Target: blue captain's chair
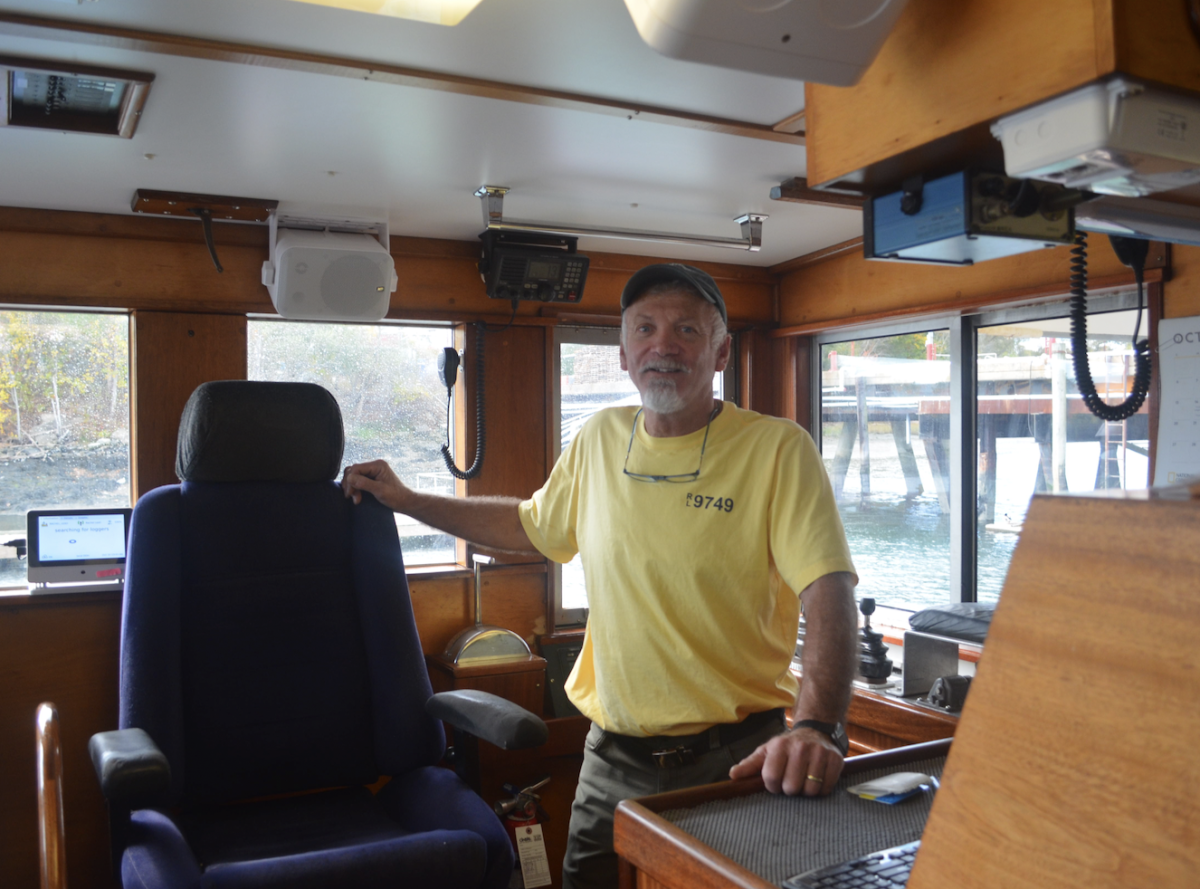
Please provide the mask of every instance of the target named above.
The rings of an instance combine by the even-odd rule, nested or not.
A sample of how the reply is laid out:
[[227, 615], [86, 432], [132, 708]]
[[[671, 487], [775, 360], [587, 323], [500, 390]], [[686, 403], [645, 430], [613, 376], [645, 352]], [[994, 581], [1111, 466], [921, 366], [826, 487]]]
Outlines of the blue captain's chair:
[[452, 772], [437, 765], [446, 747], [441, 718], [507, 748], [535, 746], [545, 740], [546, 724], [512, 703], [476, 692], [432, 694], [414, 620], [393, 513], [366, 495], [359, 507], [344, 498], [337, 482], [344, 441], [337, 401], [319, 385], [236, 381], [204, 384], [193, 394], [182, 416], [176, 470], [183, 484], [155, 489], [140, 500], [132, 516], [121, 638], [120, 730], [94, 735], [89, 748], [109, 807], [116, 865], [124, 887], [507, 887], [513, 868], [513, 848], [495, 813]]

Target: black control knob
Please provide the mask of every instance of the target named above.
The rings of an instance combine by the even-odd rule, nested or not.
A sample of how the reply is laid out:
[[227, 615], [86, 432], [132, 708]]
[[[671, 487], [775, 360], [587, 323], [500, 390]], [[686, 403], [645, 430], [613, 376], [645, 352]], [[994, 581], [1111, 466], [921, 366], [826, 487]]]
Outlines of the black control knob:
[[859, 609], [864, 616], [864, 625], [861, 631], [859, 645], [859, 665], [858, 670], [860, 677], [868, 683], [881, 684], [887, 682], [891, 675], [893, 663], [888, 656], [888, 652], [881, 633], [872, 630], [870, 626], [870, 616], [875, 610], [875, 599], [865, 598], [860, 601]]

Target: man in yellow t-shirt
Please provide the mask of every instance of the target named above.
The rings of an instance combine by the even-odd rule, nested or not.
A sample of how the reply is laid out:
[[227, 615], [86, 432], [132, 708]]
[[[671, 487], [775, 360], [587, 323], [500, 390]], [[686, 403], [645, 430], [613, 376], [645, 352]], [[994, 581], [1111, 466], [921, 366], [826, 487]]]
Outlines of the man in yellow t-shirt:
[[[711, 276], [689, 265], [662, 264], [645, 267], [631, 278], [622, 295], [621, 363], [642, 395], [642, 408], [609, 408], [592, 417], [559, 460], [546, 484], [530, 498], [446, 498], [412, 492], [380, 461], [347, 468], [342, 487], [356, 501], [365, 490], [393, 508], [457, 536], [494, 549], [539, 552], [559, 562], [581, 554], [590, 609], [584, 647], [566, 685], [569, 697], [592, 722], [572, 815], [563, 886], [571, 888], [616, 886], [616, 861], [612, 849], [612, 811], [620, 799], [760, 772], [772, 793], [826, 795], [837, 781], [847, 746], [842, 725], [850, 697], [856, 627], [853, 568], [828, 480], [812, 440], [796, 423], [743, 410], [712, 398], [711, 378], [729, 362], [731, 344], [723, 298]], [[790, 670], [801, 600], [808, 622], [800, 694]], [[784, 732], [784, 708], [792, 710], [793, 728]]]

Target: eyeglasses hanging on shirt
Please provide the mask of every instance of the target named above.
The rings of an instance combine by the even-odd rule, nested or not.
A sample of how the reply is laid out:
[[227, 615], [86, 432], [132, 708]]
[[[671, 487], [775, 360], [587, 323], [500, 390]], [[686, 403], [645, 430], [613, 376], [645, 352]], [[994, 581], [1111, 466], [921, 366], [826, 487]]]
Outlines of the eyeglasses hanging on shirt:
[[640, 407], [635, 415], [623, 470], [625, 475], [637, 481], [653, 483], [658, 482], [681, 483], [689, 483], [698, 480], [701, 470], [709, 432], [713, 420], [721, 408], [718, 404], [712, 412], [705, 427], [705, 433], [700, 453], [700, 463], [695, 471], [681, 474], [657, 475], [632, 472], [628, 469], [628, 465], [636, 432], [637, 422], [643, 411]]

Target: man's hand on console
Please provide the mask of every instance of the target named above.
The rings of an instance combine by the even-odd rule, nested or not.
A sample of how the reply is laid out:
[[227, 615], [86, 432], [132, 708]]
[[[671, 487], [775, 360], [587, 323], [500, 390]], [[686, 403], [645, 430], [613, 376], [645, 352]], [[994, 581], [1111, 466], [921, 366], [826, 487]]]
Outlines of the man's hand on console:
[[401, 511], [411, 490], [401, 482], [389, 465], [385, 461], [377, 460], [345, 467], [341, 484], [344, 495], [356, 504], [361, 503], [363, 491], [368, 492], [383, 504], [395, 511]]
[[800, 728], [785, 732], [770, 739], [730, 770], [730, 779], [748, 778], [761, 773], [767, 791], [790, 795], [823, 796], [831, 793], [839, 778], [843, 767], [843, 756], [826, 734], [811, 728]]

